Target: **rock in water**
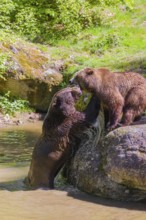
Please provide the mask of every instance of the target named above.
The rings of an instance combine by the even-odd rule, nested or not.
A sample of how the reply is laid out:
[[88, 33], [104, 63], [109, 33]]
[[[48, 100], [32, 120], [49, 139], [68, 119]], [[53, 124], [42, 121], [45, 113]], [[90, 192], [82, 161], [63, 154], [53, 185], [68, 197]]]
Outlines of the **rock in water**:
[[132, 201], [137, 201], [141, 200], [146, 199], [146, 124], [142, 125], [139, 125], [123, 127], [117, 129], [109, 133], [96, 145], [94, 136], [88, 136], [89, 139], [82, 142], [79, 149], [76, 154], [71, 163], [70, 171], [68, 177], [69, 182], [73, 184], [80, 189], [86, 192], [96, 195], [109, 198], [121, 200]]

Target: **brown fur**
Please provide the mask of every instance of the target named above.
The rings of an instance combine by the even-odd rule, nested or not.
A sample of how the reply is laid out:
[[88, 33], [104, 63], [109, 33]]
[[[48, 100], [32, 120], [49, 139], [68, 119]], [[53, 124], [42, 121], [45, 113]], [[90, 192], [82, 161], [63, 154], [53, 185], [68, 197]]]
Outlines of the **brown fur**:
[[[79, 98], [81, 94], [81, 90], [77, 87], [72, 88], [67, 88], [62, 90], [55, 94], [50, 105], [49, 109], [44, 121], [43, 126], [42, 133], [35, 147], [33, 152], [31, 164], [28, 176], [27, 181], [30, 185], [36, 188], [41, 187], [54, 188], [54, 179], [57, 174], [65, 163], [71, 156], [78, 144], [78, 138], [80, 135], [89, 124], [99, 114], [93, 109], [99, 109], [99, 100], [95, 97], [92, 98], [89, 104], [91, 108], [87, 107], [86, 111], [82, 112], [76, 111], [75, 107], [75, 103]], [[92, 118], [91, 115], [91, 110], [92, 112]]]
[[103, 103], [108, 109], [109, 113], [109, 128], [111, 129], [115, 128], [120, 121], [123, 114], [122, 121], [123, 125], [128, 125], [132, 123], [136, 118], [140, 116], [146, 108], [146, 79], [138, 73], [131, 72], [119, 73], [115, 72], [111, 72], [107, 69], [102, 68], [100, 69], [86, 68], [76, 73], [74, 77], [70, 81], [70, 83], [78, 83], [81, 88], [90, 92], [97, 95], [97, 96]]

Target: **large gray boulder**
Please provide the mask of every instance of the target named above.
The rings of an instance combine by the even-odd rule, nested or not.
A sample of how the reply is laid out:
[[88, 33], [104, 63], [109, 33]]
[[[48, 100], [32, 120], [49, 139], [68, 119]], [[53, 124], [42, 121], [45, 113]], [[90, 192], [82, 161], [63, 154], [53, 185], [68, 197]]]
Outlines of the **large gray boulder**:
[[99, 196], [106, 197], [114, 199], [132, 201], [137, 201], [141, 200], [146, 199], [146, 124], [141, 125], [136, 125], [124, 127], [119, 128], [109, 133], [105, 136], [95, 145], [95, 137], [90, 136], [86, 143], [81, 143], [80, 147], [75, 156], [72, 160], [70, 167], [70, 171], [68, 175], [68, 181], [80, 189], [86, 192]]

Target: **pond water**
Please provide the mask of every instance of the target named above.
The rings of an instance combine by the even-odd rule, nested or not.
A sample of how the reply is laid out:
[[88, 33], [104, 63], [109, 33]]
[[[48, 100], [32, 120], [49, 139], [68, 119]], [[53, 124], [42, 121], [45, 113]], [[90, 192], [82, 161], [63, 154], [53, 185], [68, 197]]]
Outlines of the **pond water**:
[[32, 124], [2, 128], [0, 128], [0, 219], [3, 220], [75, 220], [73, 219], [82, 220], [131, 220], [146, 220], [146, 204], [138, 203], [117, 202], [112, 200], [95, 197], [79, 191], [70, 186], [60, 186], [57, 183], [57, 189], [48, 191], [42, 190], [28, 190], [25, 186], [23, 182], [24, 179], [27, 174], [30, 162], [33, 147], [41, 131], [42, 122]]

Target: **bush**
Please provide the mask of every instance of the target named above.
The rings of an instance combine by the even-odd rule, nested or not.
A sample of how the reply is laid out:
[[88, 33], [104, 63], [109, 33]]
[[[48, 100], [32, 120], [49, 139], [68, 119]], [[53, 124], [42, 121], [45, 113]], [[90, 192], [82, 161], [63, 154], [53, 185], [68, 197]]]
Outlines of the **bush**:
[[32, 7], [27, 7], [23, 8], [19, 11], [18, 12], [15, 17], [15, 23], [13, 27], [13, 29], [20, 33], [21, 34], [26, 35], [28, 38], [33, 40], [34, 39], [40, 34], [40, 31], [38, 26], [38, 22], [35, 16], [36, 12], [36, 9]]
[[0, 28], [10, 29], [11, 23], [11, 14], [14, 10], [15, 9], [15, 5], [13, 1], [11, 0], [1, 0], [0, 3]]
[[7, 92], [4, 96], [0, 96], [0, 111], [4, 114], [14, 115], [17, 112], [23, 112], [28, 111], [30, 110], [29, 105], [28, 107], [29, 102], [25, 100], [19, 99], [15, 100], [17, 99], [12, 99], [10, 96], [10, 92]]
[[101, 55], [106, 51], [115, 47], [119, 45], [120, 41], [120, 37], [115, 32], [111, 33], [107, 32], [108, 33], [103, 33], [103, 34], [98, 36], [97, 38], [90, 43], [89, 44], [87, 48], [84, 49], [87, 50], [89, 49], [90, 52], [94, 54], [97, 53], [95, 54]]
[[70, 34], [76, 34], [80, 31], [86, 28], [103, 24], [105, 17], [107, 23], [110, 16], [105, 15], [104, 10], [108, 7], [115, 6], [119, 6], [120, 3], [131, 9], [133, 0], [52, 0], [47, 1], [43, 0], [7, 0], [1, 0], [0, 5], [0, 9], [1, 17], [0, 26], [3, 28], [10, 28], [28, 37], [28, 39], [35, 41], [43, 41], [49, 39], [67, 36]]

